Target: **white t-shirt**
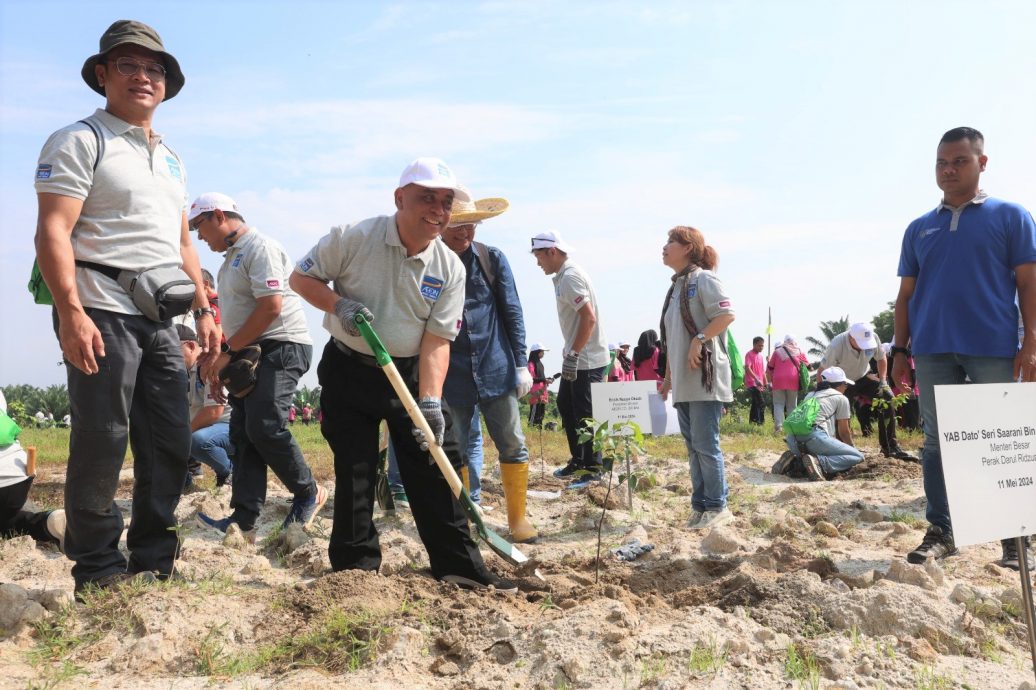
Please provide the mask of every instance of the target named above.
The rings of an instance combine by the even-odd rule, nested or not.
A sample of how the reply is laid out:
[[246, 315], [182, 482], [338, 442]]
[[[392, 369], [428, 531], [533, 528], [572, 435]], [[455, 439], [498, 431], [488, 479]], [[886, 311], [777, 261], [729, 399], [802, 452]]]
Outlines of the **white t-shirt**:
[[26, 470], [27, 454], [17, 441], [11, 444], [0, 448], [0, 488], [11, 486], [27, 479]]
[[829, 436], [837, 439], [837, 421], [851, 419], [851, 410], [848, 398], [843, 394], [834, 389], [826, 389], [813, 392], [806, 396], [806, 400], [811, 397], [816, 399], [820, 406], [814, 428], [823, 428]]

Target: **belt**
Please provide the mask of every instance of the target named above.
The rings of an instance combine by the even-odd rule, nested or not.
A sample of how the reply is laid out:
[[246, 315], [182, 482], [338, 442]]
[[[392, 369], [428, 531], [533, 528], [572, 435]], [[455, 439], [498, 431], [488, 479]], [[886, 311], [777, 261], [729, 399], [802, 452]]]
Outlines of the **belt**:
[[[344, 355], [363, 365], [374, 368], [381, 368], [375, 357], [364, 353], [359, 352], [349, 347], [342, 342], [333, 338], [333, 341], [337, 349]], [[398, 368], [405, 369], [411, 368], [419, 357], [392, 358], [394, 362]]]

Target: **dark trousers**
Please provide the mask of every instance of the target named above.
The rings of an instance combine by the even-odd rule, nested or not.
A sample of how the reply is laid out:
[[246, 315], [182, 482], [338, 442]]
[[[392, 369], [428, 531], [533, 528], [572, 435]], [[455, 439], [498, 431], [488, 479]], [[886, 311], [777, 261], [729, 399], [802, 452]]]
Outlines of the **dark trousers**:
[[[187, 375], [177, 334], [169, 321], [160, 324], [140, 315], [127, 315], [89, 308], [85, 310], [102, 334], [106, 356], [98, 358], [99, 372], [89, 376], [66, 362], [72, 425], [65, 489], [66, 530], [65, 549], [68, 558], [76, 562], [71, 571], [77, 586], [119, 572], [156, 571], [164, 576], [170, 574], [178, 545], [175, 512], [186, 477], [191, 437], [186, 389]], [[117, 547], [123, 530], [123, 517], [114, 500], [128, 442], [132, 451], [134, 477], [130, 527], [126, 538], [130, 554], [129, 563]]]
[[762, 390], [754, 386], [748, 389], [751, 401], [751, 405], [749, 415], [749, 422], [756, 424], [761, 425], [765, 422], [764, 407], [765, 409]]
[[[896, 434], [896, 416], [889, 406], [884, 409], [871, 412], [871, 418], [877, 422], [880, 446], [883, 453], [888, 455], [899, 450]], [[881, 390], [879, 382], [866, 377], [862, 377], [845, 390], [845, 395], [851, 400], [855, 401], [858, 397], [868, 398], [872, 400], [881, 398], [887, 401], [892, 399], [893, 395], [890, 389]], [[863, 422], [861, 418], [861, 426]]]
[[317, 487], [301, 449], [288, 428], [288, 414], [299, 379], [310, 367], [312, 352], [311, 345], [282, 341], [263, 341], [261, 358], [257, 370], [257, 383], [252, 392], [244, 398], [228, 397], [231, 407], [230, 436], [235, 448], [231, 499], [232, 517], [245, 531], [254, 527], [266, 499], [267, 467], [296, 498], [308, 498], [315, 494]]
[[542, 402], [538, 403], [533, 403], [530, 405], [529, 426], [542, 427], [546, 406], [546, 402]]
[[[376, 571], [382, 562], [378, 533], [372, 519], [378, 460], [378, 430], [381, 419], [387, 422], [401, 478], [420, 537], [428, 553], [432, 572], [437, 577], [452, 574], [472, 577], [486, 570], [478, 549], [470, 536], [466, 517], [438, 467], [427, 452], [420, 450], [412, 433], [412, 422], [383, 371], [344, 355], [331, 340], [325, 348], [317, 372], [321, 386], [322, 432], [334, 454], [336, 489], [333, 526], [330, 538], [329, 555], [333, 570], [357, 569]], [[446, 425], [444, 448], [454, 468], [462, 467], [462, 458], [452, 430], [452, 422], [448, 406], [443, 400], [443, 409]], [[399, 370], [412, 394], [416, 394], [417, 365], [415, 361], [399, 364]]]
[[591, 440], [581, 444], [578, 441], [579, 428], [583, 425], [584, 419], [593, 417], [591, 394], [591, 384], [602, 381], [605, 367], [586, 370], [578, 370], [576, 381], [561, 380], [557, 398], [557, 405], [566, 434], [572, 460], [579, 466], [589, 468], [594, 467], [598, 468], [602, 465], [601, 454], [593, 452]]
[[53, 537], [47, 529], [45, 524], [51, 511], [31, 512], [22, 509], [25, 503], [33, 480], [30, 476], [24, 480], [12, 485], [0, 488], [0, 535], [4, 537], [26, 535], [31, 536], [35, 541], [57, 543], [57, 539]]

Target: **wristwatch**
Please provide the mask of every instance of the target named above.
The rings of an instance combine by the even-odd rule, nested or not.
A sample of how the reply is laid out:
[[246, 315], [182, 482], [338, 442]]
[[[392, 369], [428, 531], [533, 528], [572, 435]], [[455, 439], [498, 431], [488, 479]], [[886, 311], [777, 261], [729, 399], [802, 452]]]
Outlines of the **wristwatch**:
[[236, 351], [232, 350], [229, 346], [228, 341], [222, 341], [220, 348], [221, 353], [232, 355], [236, 354]]
[[212, 308], [208, 307], [196, 309], [193, 311], [193, 315], [196, 320], [207, 314], [215, 319], [215, 312]]
[[890, 348], [890, 353], [893, 357], [897, 354], [903, 354], [909, 358], [912, 356], [912, 351], [908, 348], [894, 346]]
[[703, 343], [706, 341], [706, 337], [704, 336], [703, 332], [700, 332], [696, 334], [695, 338], [701, 342]]

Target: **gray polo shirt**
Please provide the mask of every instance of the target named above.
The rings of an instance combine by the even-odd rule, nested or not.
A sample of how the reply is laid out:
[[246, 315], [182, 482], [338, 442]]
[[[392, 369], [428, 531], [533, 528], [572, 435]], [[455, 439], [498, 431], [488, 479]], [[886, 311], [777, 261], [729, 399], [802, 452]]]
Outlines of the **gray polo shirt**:
[[[99, 109], [89, 119], [98, 125], [104, 141], [104, 151], [96, 171], [93, 167], [98, 153], [97, 138], [86, 124], [75, 123], [52, 134], [41, 151], [35, 177], [35, 191], [72, 197], [83, 201], [82, 211], [72, 231], [71, 242], [75, 258], [120, 268], [138, 270], [149, 267], [181, 266], [180, 243], [183, 215], [187, 207], [186, 173], [176, 154], [158, 139], [152, 149], [143, 130]], [[125, 314], [140, 314], [131, 299], [113, 280], [91, 269], [76, 267], [76, 281], [79, 297], [84, 306]]]
[[567, 353], [573, 347], [579, 327], [579, 312], [588, 302], [598, 318], [588, 341], [581, 351], [577, 369], [586, 370], [607, 366], [610, 360], [610, 356], [601, 324], [601, 315], [591, 281], [583, 269], [567, 258], [558, 271], [551, 277], [554, 284], [558, 317], [565, 343], [563, 352]]
[[[187, 393], [190, 419], [193, 420], [204, 407], [223, 406], [223, 413], [216, 423], [230, 423], [231, 407], [229, 403], [222, 403], [212, 396], [212, 387], [201, 379], [198, 370], [198, 366], [188, 370], [188, 388]], [[224, 388], [223, 393], [225, 400], [227, 393]]]
[[880, 346], [873, 349], [856, 351], [850, 343], [848, 331], [834, 337], [825, 351], [820, 363], [823, 368], [837, 366], [843, 369], [847, 378], [854, 381], [864, 377], [870, 372], [869, 362], [873, 357], [877, 362], [886, 359], [885, 353]]
[[678, 281], [665, 311], [666, 341], [668, 363], [672, 377], [673, 402], [732, 401], [731, 366], [727, 351], [727, 330], [704, 344], [712, 352], [715, 372], [712, 390], [708, 392], [702, 382], [702, 369], [689, 369], [686, 364], [691, 340], [680, 313], [680, 292], [686, 289], [690, 313], [696, 327], [701, 332], [715, 317], [733, 313], [732, 302], [719, 278], [712, 271], [697, 268]]
[[[375, 319], [373, 326], [392, 357], [409, 357], [418, 355], [424, 331], [451, 341], [455, 339], [462, 325], [465, 290], [465, 269], [459, 257], [437, 237], [423, 252], [409, 257], [399, 237], [395, 216], [380, 216], [352, 225], [334, 227], [296, 264], [295, 271], [331, 284], [335, 293], [363, 303], [373, 314]], [[364, 339], [347, 334], [335, 314], [325, 314], [323, 325], [332, 336], [358, 352], [372, 354]]]
[[837, 439], [837, 420], [850, 420], [851, 412], [848, 398], [834, 389], [824, 389], [824, 390], [811, 393], [805, 398], [812, 397], [816, 399], [820, 407], [814, 427], [824, 429], [829, 436]]
[[249, 228], [227, 251], [218, 275], [220, 314], [224, 332], [231, 337], [242, 327], [256, 307], [258, 298], [275, 295], [282, 295], [282, 310], [256, 341], [269, 339], [304, 344], [312, 344], [300, 298], [288, 285], [293, 263], [284, 248], [275, 240], [253, 228]]

